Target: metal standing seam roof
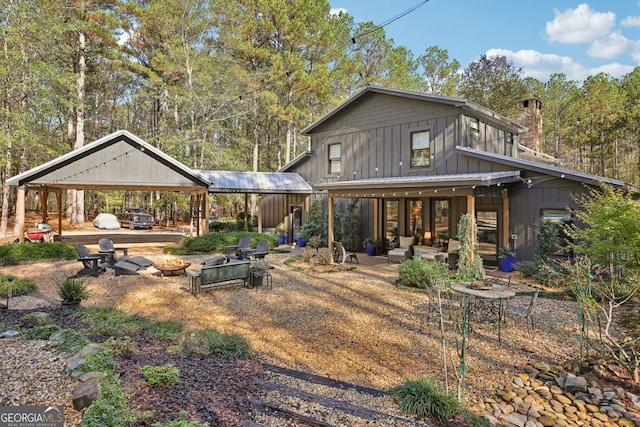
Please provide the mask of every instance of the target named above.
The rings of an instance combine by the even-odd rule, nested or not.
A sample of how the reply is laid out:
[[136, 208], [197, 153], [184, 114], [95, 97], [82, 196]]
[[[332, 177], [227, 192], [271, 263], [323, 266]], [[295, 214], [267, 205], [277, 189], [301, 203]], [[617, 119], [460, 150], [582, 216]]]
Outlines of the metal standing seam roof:
[[255, 193], [268, 194], [282, 194], [287, 193], [310, 194], [313, 190], [311, 186], [299, 175], [295, 173], [267, 172], [244, 172], [197, 170], [197, 173], [207, 180], [212, 183], [208, 188], [208, 193], [244, 193], [251, 194]]
[[638, 193], [640, 189], [636, 186], [624, 182], [624, 181], [585, 173], [542, 163], [503, 155], [470, 148], [457, 146], [456, 149], [464, 155], [517, 168], [524, 169], [560, 178], [567, 179], [593, 185], [597, 185], [603, 183]]
[[172, 190], [192, 190], [206, 187], [211, 184], [193, 170], [127, 131], [119, 130], [82, 147], [6, 180], [8, 185], [18, 185], [39, 186], [53, 188], [97, 189], [120, 189], [143, 190], [149, 189]]
[[461, 174], [423, 176], [392, 177], [382, 178], [374, 178], [355, 180], [326, 183], [315, 185], [319, 189], [335, 190], [344, 189], [372, 189], [398, 187], [433, 187], [463, 185], [470, 186], [474, 185], [481, 186], [487, 186], [518, 181], [520, 175], [520, 171], [508, 171], [504, 172], [482, 172]]

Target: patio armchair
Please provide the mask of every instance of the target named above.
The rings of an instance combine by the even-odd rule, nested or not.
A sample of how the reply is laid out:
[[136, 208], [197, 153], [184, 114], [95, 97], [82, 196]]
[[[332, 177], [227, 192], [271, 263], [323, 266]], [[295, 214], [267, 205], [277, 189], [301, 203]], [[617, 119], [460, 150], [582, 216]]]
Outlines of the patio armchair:
[[412, 236], [407, 237], [401, 236], [399, 238], [399, 247], [388, 251], [388, 263], [395, 262], [402, 262], [410, 258], [411, 254], [411, 246], [415, 243], [415, 238]]
[[334, 253], [334, 261], [343, 264], [349, 259], [352, 263], [354, 259], [359, 265], [359, 261], [356, 253], [351, 252], [347, 251], [344, 247], [341, 242], [333, 241]]

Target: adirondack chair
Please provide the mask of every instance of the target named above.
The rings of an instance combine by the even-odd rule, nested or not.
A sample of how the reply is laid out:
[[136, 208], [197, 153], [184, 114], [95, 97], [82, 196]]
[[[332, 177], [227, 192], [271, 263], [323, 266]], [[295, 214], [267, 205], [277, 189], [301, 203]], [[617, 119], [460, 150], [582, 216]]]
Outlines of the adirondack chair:
[[268, 253], [268, 247], [269, 243], [268, 240], [260, 240], [257, 245], [254, 253], [253, 254], [254, 259], [261, 259], [265, 257]]
[[244, 254], [241, 249], [251, 249], [251, 237], [247, 236], [240, 238], [238, 245], [232, 245], [226, 246], [226, 253], [227, 263], [233, 259], [238, 260], [244, 259]]
[[76, 273], [77, 278], [78, 277], [91, 274], [92, 276], [97, 277], [101, 273], [105, 271], [108, 264], [107, 259], [108, 255], [101, 253], [90, 253], [88, 249], [85, 245], [77, 245], [76, 247], [79, 257], [76, 259], [81, 262], [84, 268]]
[[[153, 261], [141, 256], [130, 257], [128, 254], [128, 248], [120, 247], [115, 247], [112, 241], [106, 238], [103, 238], [98, 241], [99, 247], [99, 252], [108, 255], [108, 263], [114, 270], [116, 276], [123, 274], [136, 275], [138, 270], [143, 270], [152, 265]], [[122, 250], [124, 256], [117, 257], [115, 253]]]

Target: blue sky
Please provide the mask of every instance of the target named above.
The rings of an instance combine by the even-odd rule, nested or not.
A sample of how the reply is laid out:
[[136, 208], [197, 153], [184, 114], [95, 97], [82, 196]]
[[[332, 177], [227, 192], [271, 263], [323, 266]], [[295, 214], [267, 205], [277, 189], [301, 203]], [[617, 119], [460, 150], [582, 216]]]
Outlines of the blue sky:
[[371, 21], [379, 25], [424, 2], [419, 8], [385, 27], [386, 36], [393, 39], [396, 45], [407, 46], [417, 58], [431, 45], [448, 51], [449, 59], [457, 59], [463, 68], [482, 54], [506, 56], [517, 67], [522, 68], [524, 76], [546, 81], [552, 73], [564, 73], [568, 79], [581, 81], [588, 76], [603, 72], [617, 78], [631, 72], [640, 62], [640, 0], [597, 0], [586, 2], [563, 0], [427, 0], [330, 0], [332, 11], [345, 10], [358, 22]]

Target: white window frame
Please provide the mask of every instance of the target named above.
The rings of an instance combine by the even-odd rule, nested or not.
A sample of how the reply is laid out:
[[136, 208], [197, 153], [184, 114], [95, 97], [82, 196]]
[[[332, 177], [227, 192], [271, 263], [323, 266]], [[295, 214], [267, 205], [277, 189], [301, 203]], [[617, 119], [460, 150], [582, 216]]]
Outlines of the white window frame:
[[[341, 171], [341, 143], [333, 143], [328, 145], [328, 155], [329, 173], [334, 174], [339, 174]], [[336, 154], [335, 149], [336, 147], [338, 151]]]
[[[431, 164], [431, 132], [430, 128], [425, 130], [417, 131], [411, 133], [411, 148], [410, 163], [412, 168], [423, 167], [429, 167]], [[426, 134], [426, 141], [422, 136]], [[422, 137], [419, 139], [416, 137]], [[418, 144], [416, 149], [416, 143]]]

